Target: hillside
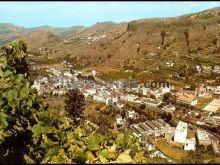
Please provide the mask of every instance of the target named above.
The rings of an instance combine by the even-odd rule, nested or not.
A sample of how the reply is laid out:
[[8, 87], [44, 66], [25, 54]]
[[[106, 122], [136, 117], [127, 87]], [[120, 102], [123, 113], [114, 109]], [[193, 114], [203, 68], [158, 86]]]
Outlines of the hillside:
[[[29, 44], [29, 51], [36, 51], [40, 48], [45, 46], [44, 51], [39, 51], [40, 54], [50, 57], [51, 59], [67, 57], [73, 62], [75, 66], [87, 67], [106, 66], [117, 68], [145, 70], [152, 69], [156, 69], [159, 67], [164, 67], [166, 62], [174, 62], [176, 67], [180, 67], [185, 64], [189, 64], [193, 65], [200, 64], [207, 65], [205, 64], [214, 65], [220, 63], [220, 8], [215, 8], [204, 11], [171, 18], [156, 18], [137, 20], [132, 21], [128, 23], [123, 23], [117, 24], [113, 22], [104, 22], [98, 23], [90, 27], [61, 28], [49, 27], [50, 26], [39, 27], [25, 35], [16, 39], [22, 39]], [[179, 68], [174, 68], [178, 71]]]
[[12, 24], [8, 23], [0, 23], [0, 45], [3, 44], [10, 42], [15, 39], [19, 37], [27, 34], [29, 30], [22, 27], [16, 26]]

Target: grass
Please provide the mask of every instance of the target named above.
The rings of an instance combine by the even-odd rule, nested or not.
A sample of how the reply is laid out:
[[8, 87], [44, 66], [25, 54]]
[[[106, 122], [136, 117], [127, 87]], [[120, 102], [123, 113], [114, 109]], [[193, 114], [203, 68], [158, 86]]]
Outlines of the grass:
[[197, 103], [194, 107], [198, 109], [202, 109], [213, 99], [208, 98], [204, 98], [198, 97], [198, 105]]
[[64, 102], [64, 98], [58, 97], [60, 98], [53, 97], [52, 98], [48, 98], [44, 99], [44, 102], [49, 104], [49, 109], [48, 109], [50, 113], [50, 114], [56, 118], [60, 118], [65, 116]]
[[189, 131], [188, 130], [187, 137], [188, 139], [193, 138], [195, 138], [195, 132]]
[[100, 109], [106, 105], [103, 103], [92, 101], [91, 102], [90, 100], [86, 102], [86, 106], [83, 114], [84, 117], [93, 116], [98, 116], [99, 112], [95, 109], [97, 108], [101, 108]]
[[[170, 158], [178, 162], [180, 162], [183, 157], [187, 156], [187, 152], [183, 150], [180, 146], [180, 145], [169, 143], [167, 141], [163, 140], [157, 140], [155, 144], [157, 147], [158, 148]], [[182, 144], [181, 145], [182, 147]]]
[[129, 79], [129, 78], [133, 73], [128, 72], [124, 72], [118, 71], [120, 72], [114, 72], [106, 74], [104, 74], [100, 75], [100, 78], [104, 80], [114, 80], [125, 79]]

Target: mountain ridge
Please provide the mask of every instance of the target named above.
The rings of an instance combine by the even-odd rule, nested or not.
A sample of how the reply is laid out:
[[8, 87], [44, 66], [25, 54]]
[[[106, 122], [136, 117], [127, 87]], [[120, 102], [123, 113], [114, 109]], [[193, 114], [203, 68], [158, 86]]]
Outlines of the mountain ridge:
[[[118, 68], [125, 68], [145, 70], [151, 68], [163, 67], [165, 62], [172, 61], [181, 65], [189, 63], [207, 63], [205, 62], [208, 58], [211, 63], [220, 63], [219, 59], [220, 47], [220, 7], [195, 13], [185, 14], [184, 15], [175, 17], [151, 18], [135, 20], [128, 22], [117, 23], [111, 22], [99, 22], [89, 27], [78, 26], [72, 29], [70, 28], [63, 28], [57, 29], [51, 26], [43, 26], [35, 28], [36, 35], [30, 35], [34, 32], [28, 30], [16, 38], [16, 40], [23, 39], [30, 45], [28, 49], [31, 52], [36, 51], [46, 57], [55, 58], [68, 56], [76, 65], [89, 66], [108, 66]], [[37, 51], [42, 47], [46, 47], [47, 51], [42, 52]], [[51, 33], [41, 33], [43, 29]], [[165, 36], [161, 36], [163, 32]]]

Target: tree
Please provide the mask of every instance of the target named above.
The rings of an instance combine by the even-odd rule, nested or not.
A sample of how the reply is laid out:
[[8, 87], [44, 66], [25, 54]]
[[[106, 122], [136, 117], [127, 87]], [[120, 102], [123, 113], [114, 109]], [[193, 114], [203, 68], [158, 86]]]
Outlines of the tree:
[[26, 55], [27, 47], [26, 42], [25, 44], [22, 40], [17, 43], [13, 43], [9, 45], [11, 46], [5, 46], [2, 48], [5, 52], [6, 58], [7, 56], [7, 62], [10, 67], [15, 68], [17, 73], [20, 74], [18, 73], [29, 75], [29, 70], [28, 65], [26, 61]]
[[166, 93], [164, 93], [163, 96], [163, 102], [171, 103], [175, 103], [176, 102], [176, 98], [174, 94], [173, 96], [172, 93], [168, 92]]
[[164, 45], [165, 35], [166, 37], [166, 33], [163, 29], [161, 32], [161, 40], [162, 38], [161, 45], [163, 46]]
[[155, 99], [156, 99], [156, 98], [154, 94], [150, 94], [150, 98]]
[[27, 153], [28, 145], [32, 145], [32, 131], [29, 129], [37, 123], [36, 119], [40, 111], [46, 110], [45, 105], [38, 99], [37, 95], [37, 91], [31, 87], [32, 84], [29, 80], [24, 74], [28, 72], [25, 59], [22, 52], [26, 52], [26, 45], [22, 42], [17, 43], [13, 43], [8, 47], [4, 47], [5, 54], [0, 55], [0, 110], [1, 108], [0, 117], [0, 156], [0, 163], [24, 163], [24, 154]]
[[145, 104], [141, 104], [139, 107], [139, 109], [143, 110], [147, 107], [146, 106]]
[[68, 116], [75, 122], [73, 123], [77, 123], [77, 118], [81, 118], [82, 117], [82, 113], [85, 108], [85, 98], [83, 94], [82, 94], [78, 88], [74, 88], [76, 89], [72, 89], [67, 92], [65, 97], [66, 97], [64, 101], [65, 111], [66, 111]]
[[188, 53], [189, 51], [189, 29], [187, 28], [184, 32], [185, 38], [187, 45]]
[[213, 44], [216, 45], [217, 45], [218, 41], [218, 38], [216, 36], [212, 41]]

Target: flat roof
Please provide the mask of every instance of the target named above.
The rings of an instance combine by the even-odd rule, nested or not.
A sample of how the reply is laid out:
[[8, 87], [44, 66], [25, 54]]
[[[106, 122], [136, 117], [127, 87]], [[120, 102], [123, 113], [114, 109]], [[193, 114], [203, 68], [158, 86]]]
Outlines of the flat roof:
[[152, 130], [149, 126], [144, 123], [139, 123], [140, 127], [141, 127], [146, 131]]
[[157, 126], [155, 126], [152, 122], [148, 121], [145, 121], [147, 122], [143, 122], [150, 127], [155, 130], [156, 129], [158, 129]]
[[140, 134], [133, 126], [135, 125], [131, 125], [130, 128], [132, 131], [138, 135]]
[[162, 119], [158, 119], [157, 121], [164, 126], [168, 124], [169, 123], [167, 123], [163, 120]]
[[164, 126], [162, 124], [155, 120], [150, 121], [159, 128], [163, 128]]
[[206, 131], [199, 129], [197, 129], [197, 135], [199, 140], [210, 140], [209, 136]]
[[220, 107], [220, 99], [214, 99], [204, 108], [202, 109], [204, 110], [214, 112], [216, 112]]

